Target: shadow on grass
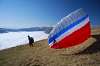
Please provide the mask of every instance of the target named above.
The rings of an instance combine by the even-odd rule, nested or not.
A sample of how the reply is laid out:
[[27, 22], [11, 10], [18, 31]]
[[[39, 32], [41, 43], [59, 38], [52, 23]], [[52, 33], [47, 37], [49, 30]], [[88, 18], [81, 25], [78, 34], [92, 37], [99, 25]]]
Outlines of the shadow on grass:
[[90, 54], [98, 52], [100, 52], [100, 35], [93, 35], [91, 36], [97, 40], [95, 43], [94, 43], [89, 47], [82, 52], [78, 53], [79, 54]]

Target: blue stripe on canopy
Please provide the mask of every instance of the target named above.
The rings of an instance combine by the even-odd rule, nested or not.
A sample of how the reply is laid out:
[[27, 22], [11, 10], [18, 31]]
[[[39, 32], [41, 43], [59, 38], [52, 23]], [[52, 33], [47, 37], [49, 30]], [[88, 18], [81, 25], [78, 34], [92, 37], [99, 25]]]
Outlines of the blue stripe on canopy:
[[55, 41], [53, 40], [57, 38], [65, 32], [72, 28], [76, 25], [77, 25], [87, 18], [89, 16], [87, 15], [74, 22], [59, 32], [54, 35], [54, 36], [49, 38], [48, 43], [49, 41], [49, 45], [52, 41]]

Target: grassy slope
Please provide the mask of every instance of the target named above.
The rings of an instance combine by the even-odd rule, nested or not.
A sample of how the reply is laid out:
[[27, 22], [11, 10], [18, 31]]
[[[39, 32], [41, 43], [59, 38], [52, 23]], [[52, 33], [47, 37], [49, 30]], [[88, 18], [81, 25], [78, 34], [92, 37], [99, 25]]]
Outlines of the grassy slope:
[[0, 66], [100, 66], [100, 35], [94, 35], [93, 38], [94, 36], [97, 40], [97, 42], [96, 42], [90, 47], [81, 53], [74, 55], [67, 55], [65, 51], [66, 50], [55, 50], [48, 47], [47, 40], [45, 40], [39, 41], [34, 43], [34, 47], [31, 47], [31, 48], [27, 45], [22, 46], [18, 46], [14, 48], [7, 49], [2, 51], [0, 51]]

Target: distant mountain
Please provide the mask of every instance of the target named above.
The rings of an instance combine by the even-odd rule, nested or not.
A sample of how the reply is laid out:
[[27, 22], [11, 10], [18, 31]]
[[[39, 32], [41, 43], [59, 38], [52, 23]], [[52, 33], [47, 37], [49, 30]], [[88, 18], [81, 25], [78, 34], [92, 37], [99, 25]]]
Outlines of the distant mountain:
[[7, 33], [6, 29], [2, 28], [0, 28], [0, 33]]
[[50, 33], [50, 31], [51, 31], [53, 27], [30, 27], [32, 28], [27, 28], [15, 29], [2, 28], [0, 28], [0, 33], [2, 33], [13, 32], [26, 31], [45, 31], [45, 33]]

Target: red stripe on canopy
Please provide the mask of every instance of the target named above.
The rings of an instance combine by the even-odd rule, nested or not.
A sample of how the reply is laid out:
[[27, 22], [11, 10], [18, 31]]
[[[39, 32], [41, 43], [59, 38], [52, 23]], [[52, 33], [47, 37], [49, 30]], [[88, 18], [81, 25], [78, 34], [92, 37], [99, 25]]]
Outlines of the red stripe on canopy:
[[57, 48], [55, 49], [60, 48], [66, 48], [74, 46], [80, 44], [90, 37], [90, 32], [91, 34], [90, 27], [90, 22], [88, 22], [85, 26], [74, 32], [68, 36], [64, 38], [60, 41], [52, 45], [51, 48]]

